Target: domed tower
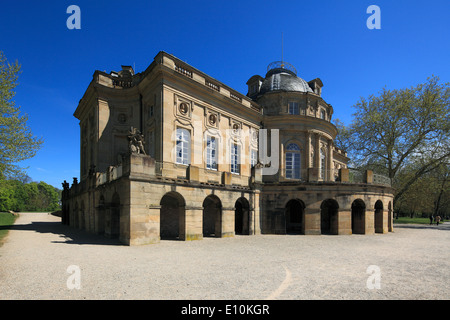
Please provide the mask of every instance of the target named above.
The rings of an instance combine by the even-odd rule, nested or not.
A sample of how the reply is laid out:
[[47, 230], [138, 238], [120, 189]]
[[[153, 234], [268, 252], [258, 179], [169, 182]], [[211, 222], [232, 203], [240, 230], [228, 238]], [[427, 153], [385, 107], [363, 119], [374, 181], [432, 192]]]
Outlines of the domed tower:
[[333, 142], [337, 133], [337, 129], [331, 122], [334, 108], [321, 97], [323, 84], [321, 80], [317, 78], [308, 82], [297, 76], [297, 70], [291, 65], [283, 61], [277, 61], [269, 64], [265, 78], [257, 75], [251, 77], [247, 83], [248, 87], [248, 95], [263, 108], [263, 129], [279, 129], [280, 144], [279, 149], [279, 169], [277, 174], [263, 177], [265, 182], [320, 181], [334, 181], [338, 173], [338, 169], [347, 167], [348, 158], [342, 151], [335, 148]]

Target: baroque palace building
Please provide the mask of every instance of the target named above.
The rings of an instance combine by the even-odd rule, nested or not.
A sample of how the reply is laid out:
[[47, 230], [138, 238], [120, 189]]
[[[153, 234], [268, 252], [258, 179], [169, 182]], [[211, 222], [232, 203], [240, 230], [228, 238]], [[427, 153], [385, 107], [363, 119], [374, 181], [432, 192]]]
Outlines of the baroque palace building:
[[80, 125], [80, 181], [74, 177], [72, 185], [64, 181], [62, 199], [62, 223], [117, 239], [128, 245], [156, 243], [163, 239], [197, 240], [206, 237], [227, 237], [236, 235], [277, 234], [293, 233], [310, 235], [331, 234], [339, 235], [385, 233], [393, 230], [392, 211], [393, 191], [386, 179], [370, 171], [359, 172], [349, 169], [347, 154], [333, 144], [337, 131], [331, 122], [333, 107], [322, 99], [322, 81], [318, 78], [308, 82], [298, 77], [295, 68], [284, 62], [270, 63], [265, 77], [254, 75], [248, 81], [248, 94], [244, 95], [167, 53], [159, 52], [145, 72], [135, 74], [131, 67], [123, 65], [121, 71], [108, 73], [96, 71], [74, 114]]

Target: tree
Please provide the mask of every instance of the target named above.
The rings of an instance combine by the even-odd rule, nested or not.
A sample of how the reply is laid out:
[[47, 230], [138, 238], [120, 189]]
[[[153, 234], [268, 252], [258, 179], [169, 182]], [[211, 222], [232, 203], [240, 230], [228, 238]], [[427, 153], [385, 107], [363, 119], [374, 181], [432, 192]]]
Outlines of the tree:
[[338, 131], [338, 133], [334, 141], [335, 145], [342, 150], [346, 151], [346, 152], [350, 150], [352, 143], [352, 136], [351, 138], [352, 133], [350, 132], [350, 128], [346, 126], [343, 122], [338, 119], [334, 119], [333, 123], [336, 127]]
[[36, 182], [25, 183], [18, 180], [8, 179], [0, 180], [0, 212], [5, 211], [16, 211], [20, 212], [27, 211], [52, 211], [59, 210], [60, 206], [61, 190], [58, 189], [42, 181], [38, 183]]
[[[434, 175], [436, 179], [437, 189], [437, 195], [436, 199], [434, 203], [434, 216], [437, 216], [444, 208], [448, 208], [449, 197], [450, 185], [449, 187], [450, 177], [450, 171], [448, 165], [442, 165], [437, 167]], [[447, 214], [449, 212], [444, 212]]]
[[41, 208], [46, 211], [54, 211], [58, 209], [59, 209], [59, 205], [60, 195], [57, 189], [50, 185], [42, 181], [37, 185], [39, 192], [39, 198], [41, 199], [40, 208]]
[[[425, 174], [409, 187], [396, 202], [395, 206], [397, 211], [402, 215], [408, 214], [412, 217], [419, 214], [423, 217], [441, 215], [441, 217], [449, 216], [450, 210], [450, 171], [448, 165], [442, 164], [433, 170]], [[416, 170], [414, 164], [402, 169], [397, 175], [396, 180], [401, 181], [408, 181], [414, 175]]]
[[[450, 83], [441, 84], [438, 77], [433, 76], [424, 83], [410, 88], [395, 90], [383, 89], [378, 96], [372, 95], [366, 99], [362, 98], [352, 107], [357, 110], [353, 115], [353, 122], [347, 127], [338, 122], [339, 139], [337, 139], [337, 146], [347, 151], [355, 164], [359, 166], [371, 167], [375, 170], [387, 175], [395, 185], [396, 190], [394, 202], [400, 198], [417, 180], [425, 174], [432, 171], [444, 163], [449, 163], [450, 157]], [[407, 179], [395, 180], [398, 174], [403, 168], [414, 163], [414, 170]]]
[[28, 118], [27, 115], [20, 112], [20, 107], [16, 107], [13, 98], [16, 95], [14, 90], [17, 85], [18, 74], [20, 73], [20, 66], [17, 61], [13, 64], [7, 62], [6, 58], [0, 50], [0, 178], [15, 176], [24, 174], [20, 167], [16, 163], [34, 156], [41, 146], [43, 141], [34, 137], [27, 125]]

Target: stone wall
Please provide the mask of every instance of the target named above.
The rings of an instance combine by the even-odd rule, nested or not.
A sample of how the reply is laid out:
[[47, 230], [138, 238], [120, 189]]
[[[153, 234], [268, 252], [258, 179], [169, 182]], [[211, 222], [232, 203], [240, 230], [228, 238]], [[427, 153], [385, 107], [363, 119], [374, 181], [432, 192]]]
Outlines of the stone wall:
[[[277, 233], [282, 234], [286, 232], [285, 220], [287, 203], [294, 199], [303, 202], [305, 207], [302, 213], [304, 226], [302, 226], [303, 234], [322, 234], [321, 215], [325, 210], [323, 203], [331, 199], [337, 204], [337, 216], [329, 219], [337, 219], [337, 229], [332, 232], [336, 234], [344, 234], [361, 233], [365, 234], [384, 233], [392, 231], [392, 214], [389, 210], [392, 206], [393, 197], [391, 188], [382, 186], [362, 184], [318, 183], [305, 183], [289, 184], [264, 185], [259, 206], [262, 210], [261, 217], [262, 233]], [[355, 202], [363, 205], [361, 223], [355, 225], [357, 218], [356, 209], [351, 207]], [[374, 209], [376, 202], [382, 206], [378, 209]], [[352, 220], [354, 224], [352, 229]]]
[[[188, 166], [185, 167], [186, 179], [179, 179], [170, 171], [157, 173], [157, 164], [151, 157], [137, 154], [130, 154], [119, 167], [111, 168], [104, 178], [100, 173], [91, 177], [84, 183], [73, 186], [69, 192], [73, 193], [63, 201], [68, 223], [73, 226], [110, 237], [119, 237], [120, 241], [128, 245], [137, 245], [155, 243], [166, 237], [182, 240], [199, 240], [206, 236], [225, 237], [234, 236], [237, 230], [244, 234], [284, 234], [290, 231], [287, 226], [292, 215], [296, 215], [294, 232], [307, 235], [336, 234], [340, 235], [384, 233], [392, 231], [392, 188], [384, 186], [369, 184], [318, 182], [301, 182], [262, 184], [256, 170], [252, 170], [252, 176], [236, 181], [242, 184], [233, 184], [232, 176], [224, 172], [220, 183], [205, 183], [207, 171]], [[296, 201], [301, 204], [293, 209], [287, 204]]]

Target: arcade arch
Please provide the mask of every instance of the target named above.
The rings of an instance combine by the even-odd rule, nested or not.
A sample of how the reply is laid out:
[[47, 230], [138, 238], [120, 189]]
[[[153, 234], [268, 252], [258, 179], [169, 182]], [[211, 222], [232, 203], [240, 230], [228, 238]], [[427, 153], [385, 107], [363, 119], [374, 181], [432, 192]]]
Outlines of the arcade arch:
[[355, 200], [354, 200], [351, 206], [351, 217], [352, 233], [355, 234], [365, 234], [365, 222], [366, 206], [363, 200], [361, 199], [357, 199]]
[[160, 204], [161, 206], [160, 211], [160, 239], [164, 240], [168, 239], [172, 240], [179, 239], [181, 234], [180, 229], [182, 225], [180, 222], [184, 221], [185, 215], [185, 201], [182, 195], [177, 192], [167, 192], [162, 198]]

